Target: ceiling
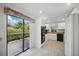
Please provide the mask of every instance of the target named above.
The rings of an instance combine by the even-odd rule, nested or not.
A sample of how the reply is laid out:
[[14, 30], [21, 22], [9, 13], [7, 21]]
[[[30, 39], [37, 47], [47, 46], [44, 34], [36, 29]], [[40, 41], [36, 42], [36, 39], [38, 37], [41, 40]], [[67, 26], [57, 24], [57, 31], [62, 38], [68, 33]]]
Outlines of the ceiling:
[[15, 3], [11, 4], [3, 4], [9, 6], [10, 6], [10, 7], [15, 9], [25, 14], [25, 15], [29, 15], [35, 19], [42, 18], [40, 19], [44, 19], [42, 20], [46, 23], [58, 22], [60, 22], [64, 21], [63, 18], [71, 13], [74, 8], [75, 8], [76, 4], [73, 4], [69, 5], [66, 3]]

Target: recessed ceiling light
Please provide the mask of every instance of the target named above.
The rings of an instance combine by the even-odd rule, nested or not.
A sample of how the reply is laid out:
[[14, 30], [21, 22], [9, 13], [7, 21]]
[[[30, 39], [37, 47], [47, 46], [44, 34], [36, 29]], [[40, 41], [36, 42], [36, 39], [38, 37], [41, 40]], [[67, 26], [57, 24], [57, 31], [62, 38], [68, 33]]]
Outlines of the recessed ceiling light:
[[67, 3], [67, 5], [71, 5], [71, 3]]
[[40, 11], [40, 15], [42, 13], [41, 9]]
[[64, 18], [61, 20], [66, 20]]

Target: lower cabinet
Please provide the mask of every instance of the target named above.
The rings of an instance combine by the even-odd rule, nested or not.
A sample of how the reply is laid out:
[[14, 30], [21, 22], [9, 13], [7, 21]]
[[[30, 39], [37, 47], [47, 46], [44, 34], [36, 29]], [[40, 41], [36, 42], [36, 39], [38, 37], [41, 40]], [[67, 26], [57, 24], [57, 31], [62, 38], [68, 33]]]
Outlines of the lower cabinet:
[[65, 35], [60, 33], [52, 34], [54, 33], [49, 33], [45, 35], [45, 39], [49, 39], [59, 41], [63, 42], [63, 35]]
[[57, 34], [57, 41], [59, 41], [63, 42], [63, 34]]
[[45, 37], [46, 39], [57, 40], [57, 34], [52, 34], [51, 32], [50, 34], [46, 34]]

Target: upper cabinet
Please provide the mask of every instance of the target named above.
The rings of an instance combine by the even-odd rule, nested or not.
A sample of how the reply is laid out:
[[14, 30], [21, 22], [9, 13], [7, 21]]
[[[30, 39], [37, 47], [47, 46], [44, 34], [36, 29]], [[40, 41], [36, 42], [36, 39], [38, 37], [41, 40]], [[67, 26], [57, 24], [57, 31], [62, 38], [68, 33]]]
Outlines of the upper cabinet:
[[61, 22], [63, 23], [58, 23], [58, 29], [65, 29], [65, 22]]

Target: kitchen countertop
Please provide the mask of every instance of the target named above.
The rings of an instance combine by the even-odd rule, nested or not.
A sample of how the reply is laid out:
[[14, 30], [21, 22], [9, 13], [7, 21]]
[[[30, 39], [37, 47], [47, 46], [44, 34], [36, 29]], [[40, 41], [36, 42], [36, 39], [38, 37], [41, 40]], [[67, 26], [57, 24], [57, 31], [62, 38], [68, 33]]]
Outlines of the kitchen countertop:
[[46, 34], [64, 34], [64, 32], [49, 32]]

